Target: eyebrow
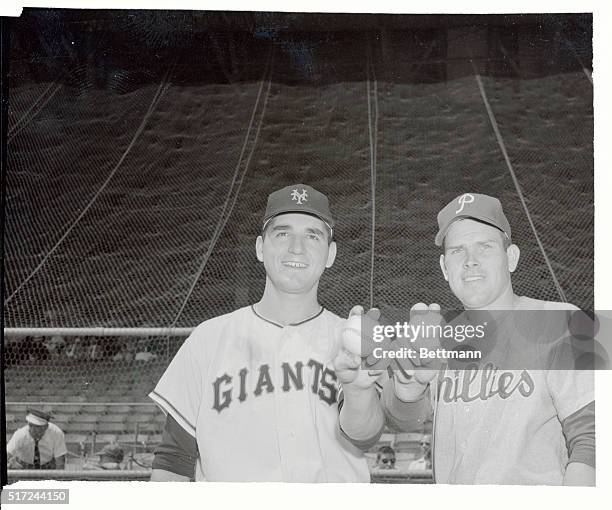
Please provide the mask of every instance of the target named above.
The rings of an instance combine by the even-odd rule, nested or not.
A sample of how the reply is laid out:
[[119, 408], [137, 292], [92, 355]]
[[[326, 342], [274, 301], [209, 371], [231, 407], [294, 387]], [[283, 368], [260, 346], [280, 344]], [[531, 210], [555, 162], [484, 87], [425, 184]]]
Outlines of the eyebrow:
[[[289, 225], [281, 224], [280, 225], [276, 225], [272, 227], [272, 231], [293, 230], [293, 229], [294, 228]], [[314, 233], [321, 236], [324, 236], [324, 232], [322, 230], [315, 227], [310, 227], [306, 228], [306, 233]]]
[[324, 236], [324, 232], [321, 230], [315, 227], [311, 227], [306, 229], [306, 231], [310, 233], [314, 233], [321, 236]]
[[[500, 244], [500, 241], [495, 239], [489, 239], [485, 240], [477, 241], [475, 244], [491, 243], [492, 242]], [[460, 245], [445, 246], [445, 251], [456, 248], [459, 248], [464, 246], [464, 244], [458, 244]]]
[[288, 225], [284, 225], [282, 224], [280, 225], [276, 225], [272, 227], [273, 232], [274, 231], [279, 230], [289, 230], [292, 228]]

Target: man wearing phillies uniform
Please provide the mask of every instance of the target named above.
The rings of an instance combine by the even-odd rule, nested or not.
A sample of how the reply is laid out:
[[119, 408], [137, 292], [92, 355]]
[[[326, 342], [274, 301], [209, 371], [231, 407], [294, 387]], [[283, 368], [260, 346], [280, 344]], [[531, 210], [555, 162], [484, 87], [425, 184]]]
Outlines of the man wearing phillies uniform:
[[[261, 234], [256, 241], [256, 257], [265, 266], [266, 282], [263, 297], [259, 302], [200, 324], [182, 346], [150, 396], [168, 417], [162, 443], [156, 451], [151, 481], [186, 481], [190, 480], [229, 481], [360, 482], [369, 482], [369, 472], [362, 450], [372, 446], [383, 426], [384, 419], [374, 384], [377, 377], [355, 377], [354, 373], [334, 365], [334, 360], [342, 357], [340, 333], [344, 320], [320, 306], [317, 295], [318, 283], [323, 271], [334, 263], [337, 248], [333, 238], [334, 225], [326, 196], [309, 186], [299, 184], [276, 191], [269, 196]], [[365, 421], [361, 419], [364, 406], [374, 410]]]
[[[385, 399], [384, 403], [396, 418], [414, 412], [413, 402], [426, 393], [427, 384], [431, 379], [434, 411], [433, 468], [436, 483], [465, 484], [496, 484], [595, 485], [594, 376], [591, 370], [510, 370], [498, 366], [476, 370], [452, 370], [443, 366], [437, 376], [431, 371], [416, 371], [411, 379], [397, 371], [389, 384], [395, 400]], [[514, 294], [510, 276], [518, 266], [520, 249], [512, 243], [510, 226], [497, 199], [481, 194], [464, 194], [450, 202], [438, 215], [439, 231], [434, 242], [443, 249], [439, 264], [453, 294], [462, 302], [467, 314], [472, 310], [505, 311], [543, 311], [538, 317], [543, 320], [545, 311], [560, 310], [559, 317], [564, 316], [563, 310], [577, 310], [573, 305], [536, 300]], [[424, 315], [437, 315], [439, 306], [419, 304], [415, 307]], [[510, 331], [518, 335], [517, 325], [512, 325]], [[565, 321], [560, 330], [567, 329]]]

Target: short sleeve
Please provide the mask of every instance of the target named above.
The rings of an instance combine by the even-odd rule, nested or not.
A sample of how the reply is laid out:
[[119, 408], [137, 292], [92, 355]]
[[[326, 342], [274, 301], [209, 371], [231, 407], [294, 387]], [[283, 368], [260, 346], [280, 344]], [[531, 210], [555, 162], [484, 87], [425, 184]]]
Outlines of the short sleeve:
[[551, 398], [561, 422], [577, 411], [594, 401], [594, 371], [574, 369], [574, 354], [569, 345], [563, 340], [570, 335], [567, 325], [572, 313], [580, 309], [568, 303], [548, 303], [548, 309], [561, 312], [565, 311], [567, 315], [561, 321], [559, 316], [554, 315], [555, 321], [560, 327], [558, 340], [551, 352], [552, 357], [549, 363], [549, 368], [546, 372], [546, 380]]
[[67, 449], [65, 441], [65, 435], [61, 429], [57, 428], [54, 432], [54, 444], [53, 446], [54, 450], [53, 454], [54, 458], [58, 458], [67, 454]]
[[13, 434], [7, 444], [7, 453], [14, 456], [16, 453], [18, 449], [18, 445], [19, 437], [20, 430], [16, 430]]
[[547, 370], [547, 380], [548, 388], [559, 418], [562, 421], [583, 407], [594, 401], [594, 372], [589, 370]]
[[155, 387], [149, 396], [162, 410], [166, 415], [170, 414], [181, 427], [195, 438], [196, 432], [196, 422], [202, 397], [203, 361], [198, 348], [202, 346], [198, 342], [201, 338], [201, 329], [197, 328], [183, 344]]

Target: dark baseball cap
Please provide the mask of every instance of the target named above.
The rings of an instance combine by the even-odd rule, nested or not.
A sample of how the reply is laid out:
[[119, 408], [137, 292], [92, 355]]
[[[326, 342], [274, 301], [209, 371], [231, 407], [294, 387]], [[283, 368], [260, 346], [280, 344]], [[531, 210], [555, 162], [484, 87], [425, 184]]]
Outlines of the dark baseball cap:
[[310, 186], [302, 184], [297, 184], [286, 187], [274, 192], [269, 195], [266, 209], [263, 221], [263, 229], [266, 225], [273, 217], [287, 213], [298, 213], [309, 214], [317, 217], [323, 221], [333, 233], [334, 222], [329, 208], [329, 204], [327, 196]]
[[485, 223], [497, 228], [506, 234], [507, 238], [511, 240], [511, 230], [510, 225], [503, 211], [501, 203], [498, 199], [484, 194], [469, 193], [465, 193], [454, 199], [443, 208], [437, 215], [439, 230], [435, 238], [435, 245], [441, 246], [450, 226], [456, 221], [462, 219], [474, 219]]

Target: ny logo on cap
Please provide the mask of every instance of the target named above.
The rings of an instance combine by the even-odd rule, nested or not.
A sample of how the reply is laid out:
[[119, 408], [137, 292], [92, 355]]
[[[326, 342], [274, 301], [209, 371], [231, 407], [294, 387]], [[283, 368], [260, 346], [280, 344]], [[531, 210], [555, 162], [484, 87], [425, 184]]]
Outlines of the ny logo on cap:
[[293, 201], [297, 201], [297, 205], [301, 205], [302, 203], [307, 201], [307, 197], [308, 197], [307, 193], [305, 189], [302, 189], [302, 191], [300, 194], [297, 189], [294, 189], [291, 194], [291, 197]]
[[465, 204], [473, 203], [475, 199], [476, 198], [472, 195], [468, 193], [467, 193], [459, 197], [458, 202], [460, 204], [460, 208], [457, 210], [455, 214], [459, 214], [464, 208]]

